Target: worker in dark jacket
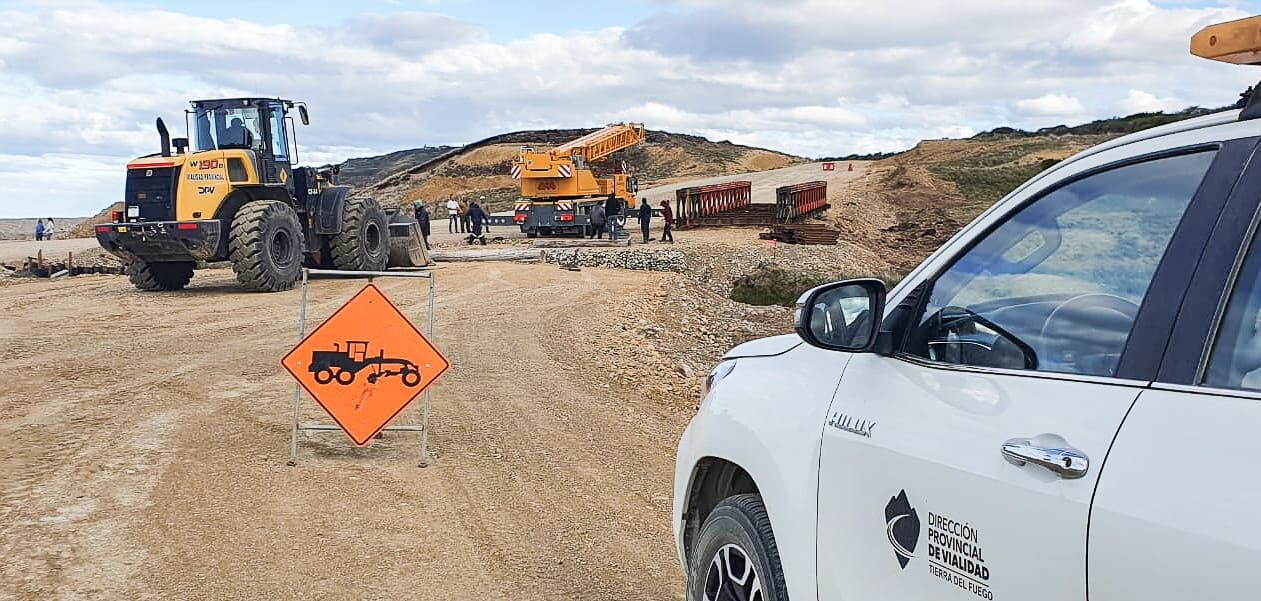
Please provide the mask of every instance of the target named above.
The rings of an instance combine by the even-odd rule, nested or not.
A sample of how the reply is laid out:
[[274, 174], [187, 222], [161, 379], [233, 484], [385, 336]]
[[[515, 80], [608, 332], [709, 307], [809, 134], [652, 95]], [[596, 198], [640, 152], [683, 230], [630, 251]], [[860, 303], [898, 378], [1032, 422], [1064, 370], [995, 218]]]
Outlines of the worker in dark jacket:
[[652, 213], [652, 208], [647, 199], [640, 199], [639, 214], [640, 227], [643, 237], [643, 242], [646, 243], [650, 241], [649, 234], [649, 230]]
[[415, 217], [422, 235], [426, 248], [430, 248], [429, 238], [431, 230], [431, 218], [426, 206], [421, 202], [417, 202], [414, 206]]
[[473, 202], [467, 210], [467, 218], [470, 224], [472, 232], [468, 239], [469, 243], [472, 244], [477, 240], [483, 245], [487, 244], [483, 231], [487, 215], [477, 202]]
[[591, 237], [597, 239], [602, 239], [607, 219], [606, 215], [605, 208], [602, 204], [597, 203], [591, 207], [589, 216], [592, 228]]
[[673, 214], [668, 200], [663, 200], [660, 204], [662, 212], [662, 216], [664, 221], [662, 240], [663, 242], [667, 240], [672, 244], [675, 242], [672, 234]]
[[606, 228], [609, 233], [611, 240], [617, 240], [619, 237], [618, 219], [623, 213], [622, 201], [616, 196], [610, 196], [605, 203], [604, 210], [606, 218]]

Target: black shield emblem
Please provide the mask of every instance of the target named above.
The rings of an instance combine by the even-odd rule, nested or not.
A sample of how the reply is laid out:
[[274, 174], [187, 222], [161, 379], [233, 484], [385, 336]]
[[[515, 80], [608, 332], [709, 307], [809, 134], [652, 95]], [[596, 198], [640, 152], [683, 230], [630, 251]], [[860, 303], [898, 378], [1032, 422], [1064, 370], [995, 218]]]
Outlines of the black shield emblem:
[[888, 539], [893, 548], [897, 559], [903, 570], [914, 555], [920, 532], [920, 522], [917, 512], [910, 504], [905, 491], [903, 490], [896, 496], [891, 498], [885, 509], [886, 528]]

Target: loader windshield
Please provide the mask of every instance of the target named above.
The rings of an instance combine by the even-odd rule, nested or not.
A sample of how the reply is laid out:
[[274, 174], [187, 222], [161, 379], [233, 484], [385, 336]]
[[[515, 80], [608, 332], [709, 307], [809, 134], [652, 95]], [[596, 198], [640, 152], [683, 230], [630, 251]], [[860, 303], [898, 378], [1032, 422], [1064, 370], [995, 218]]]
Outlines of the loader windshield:
[[260, 111], [254, 106], [226, 108], [197, 108], [195, 113], [196, 133], [196, 149], [200, 151], [233, 148], [263, 151], [265, 147], [265, 141], [262, 135]]

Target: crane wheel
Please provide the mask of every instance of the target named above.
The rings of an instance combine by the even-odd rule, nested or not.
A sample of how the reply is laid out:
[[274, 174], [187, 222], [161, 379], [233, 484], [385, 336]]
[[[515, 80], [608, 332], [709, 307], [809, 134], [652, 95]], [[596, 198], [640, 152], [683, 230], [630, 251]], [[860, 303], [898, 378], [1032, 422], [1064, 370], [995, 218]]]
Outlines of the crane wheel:
[[129, 281], [138, 289], [148, 291], [173, 291], [183, 289], [192, 279], [195, 264], [191, 262], [161, 262], [149, 263], [139, 260], [129, 263], [128, 270]]
[[229, 254], [237, 280], [247, 290], [268, 292], [287, 290], [293, 287], [300, 275], [303, 261], [303, 232], [296, 213], [291, 206], [283, 202], [268, 200], [260, 200], [244, 203], [233, 218], [229, 238]]
[[369, 198], [349, 198], [345, 201], [342, 231], [332, 238], [329, 245], [333, 262], [338, 269], [361, 271], [384, 271], [388, 263], [390, 248], [388, 224], [386, 214], [377, 201]]

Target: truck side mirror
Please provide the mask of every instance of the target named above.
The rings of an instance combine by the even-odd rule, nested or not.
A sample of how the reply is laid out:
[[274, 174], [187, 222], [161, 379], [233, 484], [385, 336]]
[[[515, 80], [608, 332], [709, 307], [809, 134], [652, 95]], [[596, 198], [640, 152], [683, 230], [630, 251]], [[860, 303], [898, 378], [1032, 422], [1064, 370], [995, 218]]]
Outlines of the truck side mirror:
[[807, 343], [820, 348], [852, 352], [872, 352], [875, 348], [887, 293], [885, 285], [881, 280], [868, 278], [842, 281], [823, 285], [807, 291], [798, 299], [794, 316], [796, 333]]
[[300, 119], [304, 126], [309, 124], [309, 116], [307, 108], [305, 105], [299, 104], [297, 108], [299, 113]]

